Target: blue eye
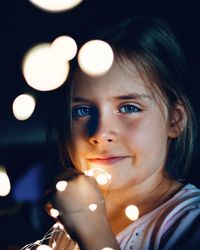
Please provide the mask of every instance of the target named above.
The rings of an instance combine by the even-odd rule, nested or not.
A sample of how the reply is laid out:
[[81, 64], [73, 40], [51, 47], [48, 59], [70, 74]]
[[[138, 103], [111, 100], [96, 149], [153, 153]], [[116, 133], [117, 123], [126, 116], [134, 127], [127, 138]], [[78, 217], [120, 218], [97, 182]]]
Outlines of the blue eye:
[[81, 106], [83, 107], [78, 107], [73, 109], [72, 114], [73, 118], [77, 118], [84, 117], [88, 115], [90, 115], [90, 108], [85, 106]]
[[142, 111], [137, 107], [133, 105], [127, 104], [129, 105], [124, 105], [121, 107], [119, 108], [121, 109], [119, 109], [121, 113], [134, 113]]

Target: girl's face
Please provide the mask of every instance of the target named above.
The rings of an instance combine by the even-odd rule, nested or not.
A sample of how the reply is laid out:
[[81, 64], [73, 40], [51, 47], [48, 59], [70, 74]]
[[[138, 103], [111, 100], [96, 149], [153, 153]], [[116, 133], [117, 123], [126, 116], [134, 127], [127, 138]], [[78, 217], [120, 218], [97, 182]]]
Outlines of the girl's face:
[[116, 189], [123, 188], [148, 182], [159, 182], [165, 176], [164, 167], [167, 151], [168, 140], [170, 136], [170, 132], [168, 128], [168, 114], [167, 109], [160, 98], [156, 101], [137, 72], [133, 65], [129, 64], [129, 70], [126, 70], [124, 66], [120, 66], [115, 62], [109, 72], [103, 76], [97, 77], [90, 77], [79, 71], [75, 74], [72, 107], [74, 140], [82, 170], [97, 168], [102, 169], [112, 175], [112, 179], [111, 188]]

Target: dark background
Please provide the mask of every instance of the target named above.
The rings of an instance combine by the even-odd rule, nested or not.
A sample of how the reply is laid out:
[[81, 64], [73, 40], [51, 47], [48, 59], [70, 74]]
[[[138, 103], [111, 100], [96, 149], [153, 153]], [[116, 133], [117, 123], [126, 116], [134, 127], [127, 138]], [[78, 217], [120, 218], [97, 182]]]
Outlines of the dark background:
[[[189, 62], [193, 78], [192, 82], [188, 83], [191, 90], [192, 96], [191, 100], [199, 122], [199, 110], [200, 100], [198, 91], [200, 79], [199, 75], [200, 39], [200, 25], [199, 8], [191, 2], [189, 6], [174, 1], [172, 4], [161, 1], [159, 5], [151, 1], [145, 2], [109, 0], [86, 0], [77, 7], [69, 11], [61, 13], [54, 14], [42, 11], [34, 6], [27, 0], [9, 0], [1, 2], [0, 31], [1, 35], [0, 42], [0, 59], [1, 63], [0, 78], [0, 164], [6, 167], [13, 188], [10, 194], [6, 197], [0, 199], [0, 250], [11, 250], [18, 249], [27, 242], [34, 241], [42, 236], [52, 223], [43, 210], [41, 202], [45, 181], [45, 176], [48, 171], [46, 165], [46, 160], [50, 159], [45, 143], [46, 131], [48, 124], [51, 103], [53, 92], [41, 92], [34, 90], [26, 84], [21, 71], [21, 65], [22, 59], [27, 50], [36, 44], [44, 42], [52, 42], [57, 36], [64, 35], [70, 35], [78, 40], [86, 33], [92, 29], [111, 24], [117, 20], [131, 15], [160, 16], [171, 24], [178, 36], [185, 50], [186, 56]], [[30, 119], [23, 121], [19, 121], [15, 119], [12, 113], [12, 103], [15, 97], [24, 92], [28, 92], [34, 95], [37, 102], [35, 111]], [[199, 163], [200, 154], [199, 143], [197, 143], [188, 179], [193, 183], [200, 187], [198, 163]], [[25, 182], [19, 197], [13, 190], [19, 186], [25, 175], [32, 181]], [[35, 192], [38, 194], [30, 196]]]

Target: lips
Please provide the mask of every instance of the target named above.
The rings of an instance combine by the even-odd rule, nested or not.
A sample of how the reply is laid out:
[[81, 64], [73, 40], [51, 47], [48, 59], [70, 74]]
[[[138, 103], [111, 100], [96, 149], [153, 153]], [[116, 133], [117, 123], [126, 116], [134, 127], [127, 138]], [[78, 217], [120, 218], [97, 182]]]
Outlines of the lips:
[[128, 157], [126, 156], [100, 156], [102, 157], [98, 157], [87, 159], [90, 163], [104, 165], [112, 165], [121, 161], [122, 161]]

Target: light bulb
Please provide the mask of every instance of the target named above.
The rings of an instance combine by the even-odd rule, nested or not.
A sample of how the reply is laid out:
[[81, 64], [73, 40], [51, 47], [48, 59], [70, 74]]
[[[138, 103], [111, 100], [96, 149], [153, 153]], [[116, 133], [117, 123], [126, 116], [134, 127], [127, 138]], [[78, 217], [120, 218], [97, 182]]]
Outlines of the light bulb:
[[113, 250], [115, 249], [108, 247], [106, 247], [101, 250]]
[[52, 244], [52, 248], [55, 248], [56, 246], [56, 241], [54, 239], [54, 242]]
[[53, 90], [59, 87], [66, 81], [69, 71], [69, 62], [63, 62], [60, 58], [56, 56], [54, 52], [52, 51], [51, 44], [47, 43], [46, 44], [42, 44], [35, 46], [27, 52], [23, 60], [22, 67], [23, 74], [28, 85], [37, 90], [44, 91], [48, 91]]
[[50, 211], [51, 216], [55, 218], [57, 218], [59, 215], [59, 211], [57, 209], [51, 208]]
[[68, 182], [66, 181], [60, 181], [56, 184], [56, 188], [58, 191], [62, 191], [61, 192], [65, 190], [68, 184]]
[[36, 6], [42, 9], [43, 10], [50, 12], [60, 12], [71, 9], [75, 7], [83, 1], [84, 0], [28, 0]]
[[13, 112], [14, 115], [16, 119], [21, 120], [25, 120], [29, 118], [32, 114], [34, 111], [36, 103], [34, 98], [30, 95], [26, 94], [22, 94], [15, 98], [15, 99], [12, 106]]
[[89, 171], [85, 170], [84, 173], [86, 175], [92, 177], [94, 176], [94, 174], [92, 170], [87, 170]]
[[54, 52], [56, 57], [57, 56], [60, 60], [67, 61], [65, 60], [69, 61], [72, 60], [75, 56], [77, 52], [77, 45], [74, 39], [68, 36], [61, 36], [59, 37], [58, 37], [53, 41], [51, 46], [52, 48], [53, 54]]
[[97, 184], [104, 185], [108, 183], [108, 179], [105, 173], [99, 173], [101, 174], [97, 174], [96, 179], [96, 181], [99, 183]]
[[78, 54], [78, 62], [80, 67], [85, 73], [90, 75], [92, 76], [96, 76], [104, 74], [109, 70], [112, 65], [114, 57], [114, 55], [112, 49], [109, 44], [101, 40], [91, 40], [83, 45], [80, 50]]
[[60, 223], [58, 222], [54, 224], [53, 227], [54, 228], [58, 228], [62, 230], [64, 230], [64, 226]]
[[89, 210], [94, 211], [97, 209], [97, 204], [93, 203], [88, 206]]
[[137, 206], [133, 205], [130, 205], [126, 207], [125, 212], [126, 215], [128, 219], [131, 219], [129, 220], [134, 221], [138, 219], [139, 215], [139, 208], [138, 210]]
[[4, 196], [3, 197], [9, 194], [11, 189], [10, 181], [8, 176], [4, 167], [0, 167], [0, 196]]
[[42, 244], [43, 245], [39, 245], [36, 249], [37, 250], [53, 250], [50, 246]]

